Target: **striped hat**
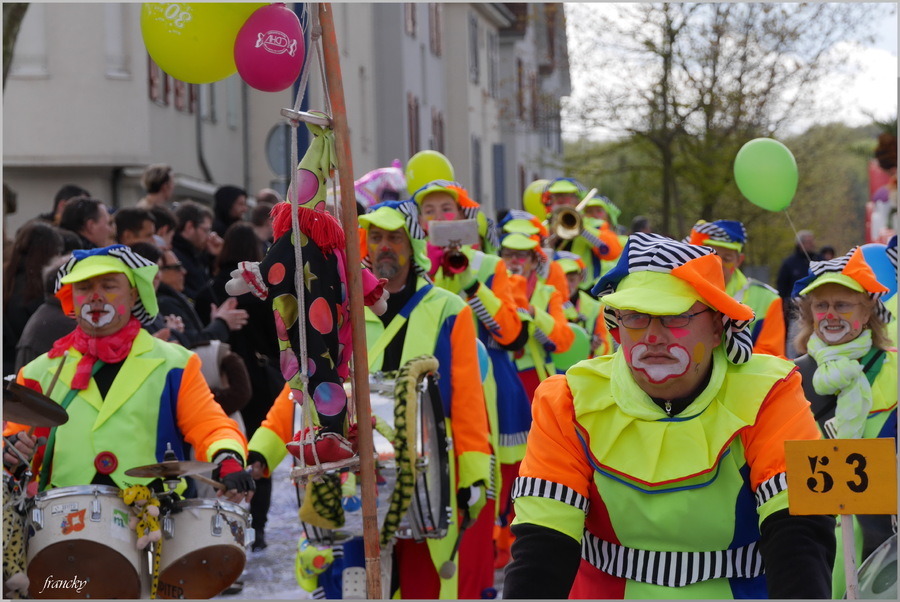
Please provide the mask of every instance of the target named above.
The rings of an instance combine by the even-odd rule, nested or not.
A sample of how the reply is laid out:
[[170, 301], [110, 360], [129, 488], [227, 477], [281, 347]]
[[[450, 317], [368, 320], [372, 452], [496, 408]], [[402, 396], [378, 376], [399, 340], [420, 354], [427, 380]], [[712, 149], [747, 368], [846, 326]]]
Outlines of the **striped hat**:
[[700, 220], [693, 227], [689, 236], [682, 241], [694, 245], [709, 245], [733, 249], [741, 251], [747, 239], [746, 229], [740, 221], [732, 220], [718, 220], [711, 222]]
[[564, 273], [581, 272], [585, 271], [585, 264], [583, 260], [578, 254], [568, 251], [556, 251], [553, 255], [553, 261], [559, 264]]
[[80, 282], [103, 274], [122, 273], [128, 278], [130, 285], [138, 289], [138, 298], [132, 308], [132, 313], [144, 326], [152, 323], [158, 313], [158, 304], [153, 282], [158, 269], [157, 264], [134, 252], [130, 247], [121, 244], [89, 250], [74, 250], [70, 259], [58, 269], [55, 284], [55, 295], [60, 299], [63, 310], [67, 315], [74, 315], [74, 306], [71, 283]]
[[628, 309], [655, 315], [676, 315], [686, 312], [698, 301], [722, 313], [724, 349], [729, 360], [736, 365], [748, 361], [752, 353], [752, 340], [748, 327], [754, 316], [752, 309], [736, 300], [726, 293], [721, 260], [710, 248], [679, 242], [657, 234], [637, 232], [630, 236], [616, 266], [600, 279], [592, 290], [592, 294], [605, 303], [604, 316], [611, 332], [619, 327], [613, 309]]
[[[829, 283], [839, 284], [854, 291], [865, 293], [875, 302], [875, 312], [878, 319], [884, 323], [890, 322], [892, 316], [881, 299], [890, 290], [879, 282], [874, 272], [866, 260], [862, 248], [857, 246], [844, 255], [827, 261], [814, 261], [810, 263], [808, 275], [795, 283], [791, 297], [797, 298], [808, 294], [817, 287]], [[896, 245], [893, 251], [896, 257]]]

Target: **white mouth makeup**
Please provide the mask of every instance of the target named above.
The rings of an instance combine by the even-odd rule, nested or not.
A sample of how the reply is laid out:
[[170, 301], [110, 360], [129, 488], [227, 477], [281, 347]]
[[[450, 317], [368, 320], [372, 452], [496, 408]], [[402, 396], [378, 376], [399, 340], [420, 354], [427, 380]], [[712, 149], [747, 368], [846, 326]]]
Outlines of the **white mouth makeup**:
[[644, 356], [650, 352], [646, 344], [638, 344], [631, 349], [631, 366], [645, 374], [652, 384], [660, 384], [670, 379], [679, 377], [686, 373], [690, 365], [690, 356], [686, 349], [678, 345], [670, 345], [667, 349], [668, 354], [674, 357], [675, 363], [656, 364], [643, 361]]
[[111, 323], [115, 317], [115, 308], [110, 304], [105, 304], [101, 311], [93, 311], [89, 304], [84, 304], [81, 309], [81, 318], [86, 322], [96, 328], [102, 328]]
[[851, 324], [845, 320], [841, 319], [838, 324], [830, 324], [828, 320], [821, 320], [817, 326], [817, 329], [822, 339], [829, 343], [834, 343], [840, 340], [844, 337], [851, 331]]

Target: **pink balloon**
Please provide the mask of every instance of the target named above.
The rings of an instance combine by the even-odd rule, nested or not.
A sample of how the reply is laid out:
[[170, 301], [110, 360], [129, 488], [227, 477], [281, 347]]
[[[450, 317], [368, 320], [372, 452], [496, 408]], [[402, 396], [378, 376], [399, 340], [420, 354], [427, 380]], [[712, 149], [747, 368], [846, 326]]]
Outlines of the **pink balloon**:
[[298, 78], [302, 68], [305, 52], [303, 32], [297, 15], [282, 3], [260, 7], [248, 18], [238, 33], [234, 47], [234, 57], [238, 73], [248, 85], [261, 91], [276, 92], [290, 87]]

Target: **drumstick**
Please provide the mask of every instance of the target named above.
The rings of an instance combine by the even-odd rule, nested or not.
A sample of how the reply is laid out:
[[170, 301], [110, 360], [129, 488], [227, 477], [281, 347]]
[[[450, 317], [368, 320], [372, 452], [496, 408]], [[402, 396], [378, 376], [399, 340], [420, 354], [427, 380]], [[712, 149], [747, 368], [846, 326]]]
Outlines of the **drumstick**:
[[[49, 398], [59, 378], [69, 353], [69, 351], [65, 349], [60, 363], [50, 383], [47, 391], [45, 395]], [[27, 434], [29, 437], [34, 436], [35, 426], [30, 426]]]
[[190, 475], [191, 477], [200, 482], [205, 483], [212, 486], [218, 490], [225, 491], [226, 489], [225, 485], [219, 482], [207, 477], [200, 475]]

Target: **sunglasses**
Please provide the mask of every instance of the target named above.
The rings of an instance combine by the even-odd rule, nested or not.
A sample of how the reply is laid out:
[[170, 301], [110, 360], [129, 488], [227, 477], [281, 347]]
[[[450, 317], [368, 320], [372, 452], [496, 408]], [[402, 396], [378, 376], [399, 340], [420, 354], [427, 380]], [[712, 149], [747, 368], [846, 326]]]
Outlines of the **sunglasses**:
[[179, 262], [174, 264], [162, 266], [160, 269], [163, 270], [183, 270], [184, 268], [183, 264]]

